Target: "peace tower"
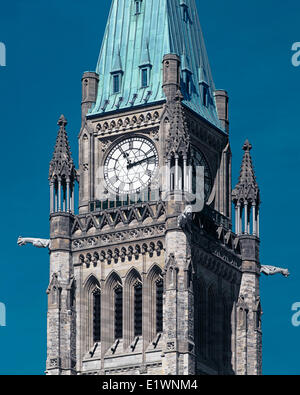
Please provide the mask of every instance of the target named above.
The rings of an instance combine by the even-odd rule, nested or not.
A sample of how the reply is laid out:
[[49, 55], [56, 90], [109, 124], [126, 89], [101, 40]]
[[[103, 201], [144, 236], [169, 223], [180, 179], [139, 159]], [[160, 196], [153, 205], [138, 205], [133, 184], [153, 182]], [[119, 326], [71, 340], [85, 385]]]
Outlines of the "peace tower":
[[[259, 219], [260, 195], [252, 164], [250, 142], [246, 142], [239, 181], [233, 192], [231, 182], [231, 154], [229, 138], [228, 92], [215, 89], [200, 25], [195, 0], [113, 0], [104, 36], [96, 71], [84, 73], [82, 80], [82, 121], [79, 137], [79, 165], [77, 170], [71, 154], [67, 134], [67, 122], [63, 115], [58, 122], [59, 130], [49, 174], [50, 188], [50, 280], [48, 291], [48, 310], [47, 375], [107, 375], [116, 374], [139, 375], [261, 374], [262, 358], [261, 310], [259, 284], [261, 268], [259, 260]], [[79, 183], [79, 197], [76, 197], [75, 183]]]

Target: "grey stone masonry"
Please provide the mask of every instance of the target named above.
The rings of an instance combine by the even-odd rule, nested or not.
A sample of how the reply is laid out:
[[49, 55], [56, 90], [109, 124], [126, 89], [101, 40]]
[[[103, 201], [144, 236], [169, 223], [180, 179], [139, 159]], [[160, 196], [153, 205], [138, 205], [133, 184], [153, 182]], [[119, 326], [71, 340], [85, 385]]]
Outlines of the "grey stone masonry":
[[164, 345], [163, 374], [168, 375], [189, 375], [195, 373], [194, 323], [193, 314], [193, 293], [188, 282], [187, 274], [191, 260], [191, 246], [189, 238], [182, 230], [178, 229], [177, 220], [180, 213], [183, 208], [182, 205], [170, 200], [167, 206], [167, 213], [168, 217], [165, 246], [166, 250], [165, 285], [164, 318]]
[[[75, 169], [67, 139], [65, 118], [61, 118], [58, 142], [50, 168], [51, 213], [50, 218], [50, 275], [48, 291], [47, 375], [261, 375], [262, 357], [261, 309], [259, 286], [260, 271], [259, 248], [259, 193], [250, 156], [251, 145], [246, 141], [239, 183], [232, 194], [231, 173], [231, 150], [228, 134], [185, 107], [180, 83], [181, 67], [178, 55], [168, 54], [162, 60], [163, 86], [166, 98], [162, 102], [90, 116], [88, 111], [96, 100], [99, 78], [95, 73], [85, 73], [82, 80], [82, 122], [79, 138], [79, 168]], [[104, 168], [108, 157], [116, 162], [112, 167], [128, 173], [131, 168], [130, 154], [135, 165], [144, 165], [148, 160], [133, 156], [145, 142], [153, 147], [151, 160], [157, 158], [157, 171], [153, 171], [151, 182], [144, 191], [137, 190], [134, 196], [131, 192], [125, 197], [118, 192], [111, 198], [107, 178], [116, 183], [120, 180], [105, 173]], [[194, 209], [195, 176], [197, 167], [204, 169], [204, 204], [198, 210]], [[216, 91], [215, 98], [220, 120], [229, 131], [228, 96], [225, 91]], [[113, 152], [126, 141], [129, 153], [121, 152], [119, 165]], [[75, 182], [79, 182], [78, 213], [73, 211]], [[232, 199], [235, 206], [235, 233], [232, 224]]]
[[71, 256], [71, 241], [70, 237], [73, 218], [72, 214], [62, 213], [52, 214], [50, 221], [50, 235], [51, 239], [50, 262], [50, 285], [48, 289], [48, 346], [47, 373], [50, 375], [69, 375], [76, 374], [76, 315], [74, 295], [75, 286]]
[[240, 287], [239, 299], [237, 306], [237, 374], [244, 375], [262, 375], [262, 353], [261, 308], [259, 281], [260, 276], [259, 251], [259, 241], [256, 237], [246, 236], [241, 236], [240, 240], [243, 260], [242, 267], [242, 279]]

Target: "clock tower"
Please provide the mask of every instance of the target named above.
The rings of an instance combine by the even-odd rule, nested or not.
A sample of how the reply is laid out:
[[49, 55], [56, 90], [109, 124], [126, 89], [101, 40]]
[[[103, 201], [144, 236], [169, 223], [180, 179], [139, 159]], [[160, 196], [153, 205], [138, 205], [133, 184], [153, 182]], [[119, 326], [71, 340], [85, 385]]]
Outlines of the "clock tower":
[[[49, 174], [51, 210], [50, 284], [48, 290], [48, 340], [47, 375], [111, 375], [116, 374], [139, 375], [261, 374], [261, 312], [259, 290], [260, 265], [259, 260], [259, 192], [252, 165], [249, 141], [244, 146], [244, 156], [239, 183], [232, 193], [231, 178], [231, 153], [229, 139], [228, 94], [215, 88], [201, 31], [195, 0], [113, 0], [96, 70], [84, 73], [82, 80], [82, 122], [79, 137], [79, 169], [75, 169], [67, 136], [67, 120], [62, 116], [59, 121], [59, 131]], [[75, 208], [75, 183], [79, 184], [78, 212]], [[235, 230], [232, 225], [232, 200], [235, 208]]]

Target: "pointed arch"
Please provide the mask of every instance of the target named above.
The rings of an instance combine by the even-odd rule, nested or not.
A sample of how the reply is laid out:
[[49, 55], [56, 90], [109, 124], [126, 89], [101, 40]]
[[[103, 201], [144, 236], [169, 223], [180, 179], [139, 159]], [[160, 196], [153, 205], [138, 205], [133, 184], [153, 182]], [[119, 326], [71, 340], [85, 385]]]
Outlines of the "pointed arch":
[[112, 288], [118, 284], [122, 284], [122, 282], [121, 278], [118, 273], [114, 270], [113, 269], [107, 277], [105, 281], [104, 287], [107, 289], [108, 288]]
[[149, 218], [154, 218], [154, 214], [149, 204], [145, 204], [147, 205], [145, 206], [141, 216], [141, 221], [143, 222], [146, 218], [151, 217]]
[[78, 232], [78, 230], [82, 232], [83, 230], [83, 228], [81, 223], [79, 219], [77, 218], [75, 218], [72, 228], [71, 233], [74, 234], [77, 230]]
[[83, 287], [84, 293], [84, 300], [86, 300], [85, 311], [84, 313], [86, 325], [86, 334], [84, 339], [85, 343], [85, 350], [88, 351], [96, 343], [101, 341], [101, 296], [102, 296], [100, 284], [95, 275], [91, 274], [86, 280]]
[[49, 286], [47, 290], [48, 298], [48, 305], [54, 307], [54, 306], [60, 308], [61, 298], [61, 292], [62, 288], [60, 283], [58, 279], [58, 275], [57, 273], [53, 273], [51, 281]]
[[130, 224], [132, 221], [136, 220], [138, 223], [140, 220], [140, 219], [135, 208], [133, 206], [130, 210], [129, 214], [127, 218], [128, 223]]
[[143, 286], [142, 279], [140, 274], [136, 268], [132, 267], [127, 273], [124, 284], [124, 300], [123, 304], [124, 308], [124, 346], [128, 347], [135, 337], [142, 335], [142, 323], [143, 311], [142, 307], [143, 301]]
[[123, 338], [123, 283], [121, 278], [116, 271], [112, 270], [107, 277], [104, 284], [105, 305], [104, 306], [104, 317], [106, 324], [104, 329], [103, 327], [103, 336], [106, 340], [105, 348], [111, 347], [114, 342]]
[[145, 338], [149, 343], [153, 341], [156, 335], [163, 332], [163, 298], [164, 288], [163, 275], [163, 271], [160, 266], [155, 262], [149, 269], [146, 277], [145, 290], [144, 294], [145, 296], [145, 307], [144, 316], [148, 324], [145, 328]]
[[87, 232], [91, 229], [93, 228], [97, 229], [98, 225], [95, 219], [92, 215], [89, 215], [87, 218], [85, 230]]

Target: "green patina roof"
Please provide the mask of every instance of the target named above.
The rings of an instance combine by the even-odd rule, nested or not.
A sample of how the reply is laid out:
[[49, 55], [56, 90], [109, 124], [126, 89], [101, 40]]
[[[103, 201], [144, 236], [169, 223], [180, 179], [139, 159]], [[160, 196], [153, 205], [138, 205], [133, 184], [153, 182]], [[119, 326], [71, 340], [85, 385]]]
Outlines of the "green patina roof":
[[[211, 73], [197, 11], [195, 0], [141, 0], [141, 14], [136, 14], [136, 0], [113, 0], [98, 62], [96, 70], [100, 78], [97, 102], [91, 110], [90, 115], [101, 114], [142, 105], [157, 103], [166, 100], [162, 87], [162, 63], [164, 55], [173, 53], [181, 57], [183, 103], [192, 110], [220, 129], [223, 129], [218, 118], [213, 93], [215, 89]], [[209, 86], [210, 94], [210, 100], [207, 107], [202, 104], [199, 83], [204, 83]], [[149, 86], [141, 89], [141, 66], [149, 66], [150, 72]], [[112, 83], [112, 74], [119, 72], [121, 76], [121, 89], [119, 94], [113, 94]], [[183, 81], [183, 74], [185, 72], [190, 73], [192, 81], [190, 95], [186, 90]], [[185, 7], [187, 11], [187, 17], [184, 18], [184, 11]]]

